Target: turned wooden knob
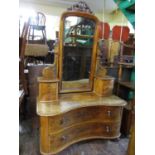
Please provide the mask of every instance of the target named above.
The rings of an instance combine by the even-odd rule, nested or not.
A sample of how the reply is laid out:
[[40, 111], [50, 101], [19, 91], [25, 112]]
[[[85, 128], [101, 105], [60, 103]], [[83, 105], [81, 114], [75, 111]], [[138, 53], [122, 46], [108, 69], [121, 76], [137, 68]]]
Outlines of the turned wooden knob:
[[62, 118], [60, 121], [60, 123], [61, 125], [65, 124], [68, 120], [66, 118]]
[[63, 141], [67, 140], [67, 136], [62, 136], [61, 139], [61, 141]]
[[108, 109], [107, 113], [110, 118], [112, 112], [109, 110]]
[[111, 130], [109, 126], [106, 126], [106, 132], [110, 132]]

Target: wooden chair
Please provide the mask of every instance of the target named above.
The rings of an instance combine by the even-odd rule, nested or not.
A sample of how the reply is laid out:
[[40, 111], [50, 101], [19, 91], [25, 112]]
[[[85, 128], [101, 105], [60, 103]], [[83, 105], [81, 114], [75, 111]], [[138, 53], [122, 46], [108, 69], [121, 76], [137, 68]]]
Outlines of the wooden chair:
[[[46, 28], [45, 24], [46, 22], [46, 18], [44, 14], [38, 11], [35, 17], [36, 18], [32, 17], [30, 19], [28, 33], [27, 38], [27, 42], [25, 50], [25, 55], [27, 63], [30, 62], [30, 63], [34, 63], [38, 61], [40, 62], [41, 60], [43, 63], [45, 58], [48, 54], [49, 48], [47, 44], [46, 33]], [[40, 32], [43, 34], [37, 34], [34, 32]]]
[[[28, 36], [28, 40], [32, 40], [32, 41], [37, 37], [38, 37], [42, 38], [45, 43], [46, 43], [47, 39], [46, 41], [46, 28], [45, 24], [46, 22], [46, 18], [44, 14], [40, 12], [37, 12], [37, 14], [35, 18], [31, 18], [30, 21], [30, 27]], [[42, 32], [42, 36], [38, 35], [35, 35], [35, 31], [40, 31]]]

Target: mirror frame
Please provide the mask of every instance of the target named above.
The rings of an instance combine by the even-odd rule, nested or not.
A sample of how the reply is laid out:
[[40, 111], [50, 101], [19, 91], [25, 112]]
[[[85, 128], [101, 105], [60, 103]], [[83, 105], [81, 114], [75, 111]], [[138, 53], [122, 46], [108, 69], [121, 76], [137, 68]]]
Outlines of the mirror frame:
[[[82, 12], [68, 11], [62, 14], [60, 21], [59, 38], [59, 52], [58, 69], [58, 78], [60, 79], [59, 88], [59, 92], [61, 93], [78, 92], [85, 92], [92, 91], [93, 89], [94, 78], [94, 74], [96, 69], [96, 62], [97, 54], [98, 38], [98, 31], [99, 21], [97, 17], [89, 13]], [[89, 79], [90, 89], [84, 90], [85, 89], [77, 90], [73, 90], [63, 91], [62, 88], [62, 80], [63, 66], [62, 68], [63, 62], [63, 49], [64, 43], [63, 45], [64, 37], [64, 28], [65, 18], [70, 16], [85, 17], [94, 21], [95, 23], [95, 30], [93, 40], [92, 52], [92, 56], [90, 70], [90, 74]]]

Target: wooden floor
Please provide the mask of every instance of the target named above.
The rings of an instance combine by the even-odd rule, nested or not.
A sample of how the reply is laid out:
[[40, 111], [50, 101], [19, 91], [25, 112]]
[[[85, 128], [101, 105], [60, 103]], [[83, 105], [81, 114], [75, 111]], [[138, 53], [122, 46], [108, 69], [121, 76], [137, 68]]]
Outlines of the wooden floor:
[[[119, 141], [105, 140], [92, 140], [80, 142], [72, 145], [57, 155], [126, 155], [127, 148], [128, 144], [128, 138], [120, 138], [120, 140]], [[19, 140], [20, 144], [19, 145], [19, 154], [22, 155], [40, 155], [39, 150], [39, 128], [38, 130], [39, 124], [38, 117], [32, 117], [21, 121], [20, 124], [20, 131]]]

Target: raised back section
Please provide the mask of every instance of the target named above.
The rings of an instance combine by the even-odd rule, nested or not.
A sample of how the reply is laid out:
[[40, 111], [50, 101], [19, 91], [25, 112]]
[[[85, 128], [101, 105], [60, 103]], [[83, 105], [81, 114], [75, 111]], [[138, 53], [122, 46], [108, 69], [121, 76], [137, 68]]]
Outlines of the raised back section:
[[[71, 93], [86, 92], [90, 92], [94, 93], [98, 96], [108, 96], [112, 95], [114, 82], [114, 78], [107, 76], [105, 70], [99, 62], [100, 57], [100, 53], [97, 52], [99, 43], [98, 44], [99, 38], [99, 31], [103, 24], [99, 22], [98, 18], [92, 14], [92, 12], [88, 9], [86, 5], [84, 5], [88, 12], [83, 10], [79, 11], [80, 6], [82, 3], [78, 5], [78, 11], [74, 9], [68, 9], [71, 11], [64, 12], [61, 17], [60, 22], [59, 40], [57, 45], [55, 48], [55, 60], [54, 64], [47, 68], [43, 72], [43, 77], [38, 79], [40, 83], [39, 90], [39, 101], [47, 101], [58, 100], [58, 94]], [[109, 26], [104, 22], [105, 31], [107, 32], [109, 30]], [[105, 37], [108, 38], [110, 34], [104, 34]], [[77, 6], [74, 6], [75, 9]]]
[[64, 93], [87, 92], [92, 92], [99, 96], [107, 96], [111, 95], [113, 90], [114, 78], [107, 76], [106, 75], [105, 71], [98, 62], [98, 59], [100, 59], [99, 54], [97, 51], [98, 47], [98, 42], [99, 20], [93, 15], [89, 13], [81, 12], [69, 11], [62, 14], [60, 22], [59, 40], [58, 44], [55, 48], [55, 60], [54, 64], [47, 68], [43, 72], [43, 77], [38, 79], [40, 83], [39, 92], [39, 100], [44, 101], [58, 100], [58, 94]]

